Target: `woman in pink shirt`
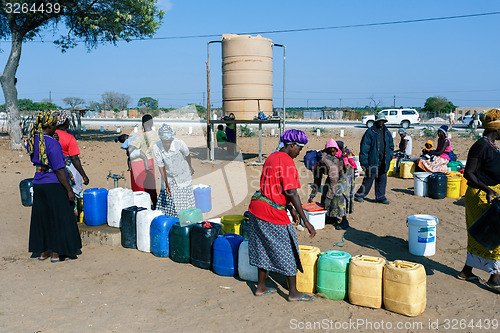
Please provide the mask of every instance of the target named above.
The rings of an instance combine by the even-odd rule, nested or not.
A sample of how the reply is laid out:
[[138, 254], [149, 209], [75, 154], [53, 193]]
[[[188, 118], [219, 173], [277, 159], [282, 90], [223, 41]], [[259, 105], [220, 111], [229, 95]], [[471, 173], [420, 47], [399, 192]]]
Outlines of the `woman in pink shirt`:
[[438, 130], [438, 142], [436, 150], [428, 153], [431, 157], [431, 159], [427, 159], [419, 158], [417, 162], [419, 167], [423, 170], [427, 172], [447, 172], [447, 165], [450, 161], [449, 153], [451, 152], [451, 144], [450, 140], [447, 136], [448, 126], [442, 125]]

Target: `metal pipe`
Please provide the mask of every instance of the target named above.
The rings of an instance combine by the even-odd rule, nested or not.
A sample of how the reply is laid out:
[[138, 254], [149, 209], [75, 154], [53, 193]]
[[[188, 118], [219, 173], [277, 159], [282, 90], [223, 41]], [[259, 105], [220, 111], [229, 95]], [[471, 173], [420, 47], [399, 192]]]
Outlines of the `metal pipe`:
[[274, 44], [274, 46], [281, 47], [283, 48], [283, 103], [282, 122], [282, 127], [280, 124], [280, 135], [281, 137], [281, 133], [285, 130], [286, 108], [285, 98], [286, 94], [285, 92], [286, 64], [286, 46], [281, 44]]
[[220, 43], [223, 41], [211, 41], [207, 43], [207, 60], [206, 64], [207, 76], [207, 160], [213, 160], [213, 152], [212, 127], [210, 126], [211, 114], [211, 104], [210, 81], [210, 64], [209, 47], [211, 43]]

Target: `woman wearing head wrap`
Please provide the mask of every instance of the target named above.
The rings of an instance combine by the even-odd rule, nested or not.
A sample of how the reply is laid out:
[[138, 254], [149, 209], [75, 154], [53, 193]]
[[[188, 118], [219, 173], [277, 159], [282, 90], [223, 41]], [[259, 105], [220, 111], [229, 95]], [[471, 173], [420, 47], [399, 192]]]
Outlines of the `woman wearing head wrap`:
[[411, 159], [412, 151], [412, 139], [404, 128], [399, 128], [398, 133], [400, 136], [401, 140], [399, 144], [398, 148], [399, 149], [394, 151], [394, 156], [397, 157], [394, 168], [394, 173], [399, 174], [399, 166], [401, 161], [403, 160], [407, 160]]
[[[465, 197], [465, 203], [466, 225], [467, 229], [476, 221], [491, 204], [493, 200], [500, 200], [500, 149], [494, 141], [500, 140], [500, 110], [493, 109], [486, 112], [481, 120], [484, 128], [483, 136], [472, 145], [468, 154], [464, 175], [468, 182], [468, 187]], [[474, 267], [485, 271], [489, 273], [490, 277], [486, 284], [487, 286], [496, 291], [500, 291], [500, 246], [492, 251], [490, 251], [479, 244], [468, 234], [467, 257], [464, 267], [458, 276], [459, 279], [470, 281], [477, 281], [479, 278], [471, 272]]]
[[438, 130], [438, 141], [436, 150], [432, 151], [427, 154], [431, 156], [431, 160], [427, 160], [422, 158], [417, 159], [418, 166], [423, 170], [427, 172], [447, 172], [447, 165], [451, 160], [449, 154], [451, 151], [451, 141], [447, 136], [448, 126], [442, 125]]
[[156, 209], [160, 210], [165, 214], [169, 216], [177, 217], [181, 209], [195, 208], [194, 193], [192, 183], [192, 174], [195, 172], [191, 165], [191, 159], [189, 150], [184, 141], [174, 137], [176, 133], [169, 125], [163, 124], [158, 131], [160, 140], [153, 147], [153, 154], [157, 165], [158, 165], [162, 179], [161, 191], [158, 199]]
[[280, 139], [284, 146], [280, 150], [273, 153], [267, 158], [263, 166], [260, 182], [260, 190], [253, 195], [249, 207], [249, 250], [250, 264], [258, 267], [258, 285], [254, 296], [261, 296], [276, 293], [278, 289], [267, 287], [265, 281], [267, 269], [287, 276], [289, 288], [288, 301], [310, 301], [315, 299], [311, 296], [297, 291], [296, 286], [296, 279], [297, 269], [302, 270], [295, 231], [286, 212], [286, 206], [291, 203], [304, 222], [311, 238], [315, 236], [316, 232], [314, 228], [305, 217], [297, 190], [300, 186], [298, 175], [293, 159], [298, 156], [302, 148], [308, 141], [304, 132], [294, 129], [283, 132]]
[[[354, 170], [348, 156], [339, 146], [335, 140], [330, 139], [326, 144], [321, 158], [312, 169], [314, 177], [314, 186], [309, 197], [309, 202], [312, 202], [317, 193], [322, 181], [323, 175], [327, 176], [322, 192], [321, 201], [327, 211], [327, 220], [334, 224], [336, 229], [340, 230], [348, 228], [349, 224], [346, 215], [353, 213], [354, 185]], [[343, 219], [339, 224], [338, 218]], [[340, 141], [343, 149], [345, 145]]]
[[44, 260], [51, 256], [51, 262], [58, 262], [76, 258], [81, 252], [81, 241], [74, 212], [75, 196], [69, 183], [62, 148], [58, 141], [52, 137], [55, 133], [57, 120], [48, 110], [37, 113], [36, 122], [28, 137], [27, 150], [36, 169], [33, 181], [33, 202], [31, 218], [29, 241], [29, 252], [32, 252], [32, 257], [36, 257], [40, 260]]
[[81, 197], [81, 193], [83, 189], [82, 181], [84, 185], [89, 185], [89, 180], [84, 170], [79, 157], [80, 152], [75, 137], [68, 133], [70, 115], [68, 111], [63, 110], [59, 113], [57, 123], [56, 137], [61, 145], [63, 150], [68, 173], [73, 178], [72, 187], [77, 197]]
[[157, 196], [154, 166], [153, 147], [159, 139], [157, 133], [153, 128], [153, 117], [149, 114], [145, 114], [142, 119], [143, 132], [138, 134], [128, 146], [128, 154], [131, 160], [131, 166], [130, 170], [131, 176], [131, 186], [133, 191], [144, 191], [149, 193], [154, 207], [156, 206]]

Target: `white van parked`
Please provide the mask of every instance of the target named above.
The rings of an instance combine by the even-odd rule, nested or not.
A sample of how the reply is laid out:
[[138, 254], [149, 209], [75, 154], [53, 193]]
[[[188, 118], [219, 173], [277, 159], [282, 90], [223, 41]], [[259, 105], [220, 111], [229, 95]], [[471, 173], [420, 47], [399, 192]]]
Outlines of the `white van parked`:
[[[407, 128], [413, 125], [421, 123], [418, 112], [414, 109], [385, 109], [381, 111], [379, 111], [385, 114], [387, 121], [386, 125], [398, 125], [404, 128]], [[375, 115], [368, 115], [362, 117], [362, 124], [366, 125], [368, 128], [373, 126], [375, 119]]]

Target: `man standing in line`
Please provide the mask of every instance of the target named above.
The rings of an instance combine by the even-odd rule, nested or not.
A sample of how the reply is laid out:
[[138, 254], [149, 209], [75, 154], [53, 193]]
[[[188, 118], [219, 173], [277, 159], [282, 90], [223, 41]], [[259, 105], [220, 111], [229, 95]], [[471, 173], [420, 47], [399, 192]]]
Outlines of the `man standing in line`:
[[360, 145], [360, 151], [359, 158], [361, 166], [365, 173], [361, 186], [355, 194], [354, 200], [358, 202], [363, 202], [365, 197], [369, 192], [375, 180], [375, 192], [376, 202], [384, 204], [390, 204], [385, 195], [387, 182], [387, 174], [394, 151], [394, 144], [392, 136], [390, 132], [385, 125], [387, 121], [384, 113], [380, 112], [375, 117], [375, 123], [371, 128], [367, 129], [362, 138]]
[[449, 129], [450, 131], [455, 123], [455, 113], [454, 111], [450, 111], [449, 116]]

